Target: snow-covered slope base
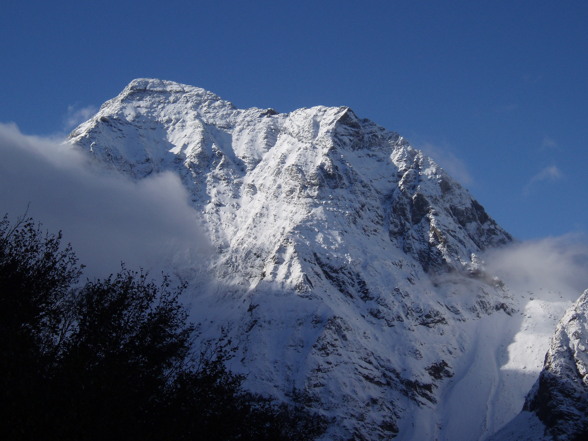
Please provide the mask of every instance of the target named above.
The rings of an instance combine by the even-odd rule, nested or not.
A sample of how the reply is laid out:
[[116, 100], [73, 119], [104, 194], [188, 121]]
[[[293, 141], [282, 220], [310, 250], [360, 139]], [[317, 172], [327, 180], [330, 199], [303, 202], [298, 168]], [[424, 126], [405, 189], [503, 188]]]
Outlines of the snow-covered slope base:
[[492, 439], [496, 441], [510, 441], [518, 440], [517, 433], [521, 432], [521, 419], [532, 418], [536, 421], [534, 425], [541, 430], [535, 440], [580, 441], [588, 439], [588, 290], [571, 306], [561, 320], [551, 341], [542, 372], [526, 400], [523, 412], [494, 437]]
[[[106, 165], [137, 179], [169, 169], [179, 174], [217, 254], [208, 268], [218, 281], [215, 291], [193, 294], [194, 316], [201, 322], [201, 340], [226, 335], [236, 346], [232, 368], [246, 375], [248, 388], [289, 400], [298, 400], [331, 420], [325, 440], [434, 439], [479, 440], [514, 416], [522, 405], [524, 385], [531, 386], [534, 376], [524, 382], [508, 376], [509, 346], [521, 328], [520, 304], [501, 282], [485, 273], [477, 255], [487, 249], [507, 244], [512, 240], [474, 199], [430, 159], [408, 145], [403, 138], [355, 115], [348, 107], [317, 107], [281, 114], [271, 109], [240, 109], [202, 89], [165, 81], [140, 79], [132, 82], [119, 96], [104, 104], [98, 114], [71, 133], [70, 142]], [[454, 415], [467, 415], [468, 424], [462, 425]]]

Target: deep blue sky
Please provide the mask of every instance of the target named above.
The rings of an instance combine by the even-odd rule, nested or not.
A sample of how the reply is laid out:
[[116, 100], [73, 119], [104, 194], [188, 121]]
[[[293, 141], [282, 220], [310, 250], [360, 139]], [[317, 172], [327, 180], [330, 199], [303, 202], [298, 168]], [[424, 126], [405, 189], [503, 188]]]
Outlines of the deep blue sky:
[[282, 112], [315, 105], [348, 105], [357, 113], [405, 136], [414, 145], [425, 149], [463, 183], [501, 225], [521, 240], [588, 230], [588, 144], [588, 2], [582, 1], [319, 1], [182, 1], [48, 1], [4, 0], [0, 17], [0, 122], [15, 122], [25, 134], [54, 135], [72, 129], [72, 122], [117, 94], [135, 77], [154, 77], [182, 82], [211, 90], [239, 107], [272, 107]]

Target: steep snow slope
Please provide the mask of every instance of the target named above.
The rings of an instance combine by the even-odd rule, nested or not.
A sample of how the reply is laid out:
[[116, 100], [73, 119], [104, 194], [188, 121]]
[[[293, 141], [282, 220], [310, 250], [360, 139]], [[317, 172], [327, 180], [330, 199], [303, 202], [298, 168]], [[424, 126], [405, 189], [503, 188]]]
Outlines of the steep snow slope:
[[579, 441], [588, 439], [588, 289], [565, 314], [559, 323], [550, 344], [540, 376], [526, 400], [524, 408], [520, 415], [511, 422], [492, 439], [496, 441], [521, 439], [521, 420], [533, 420], [538, 435], [535, 440]]
[[[434, 439], [440, 441], [469, 440], [486, 440], [519, 413], [524, 403], [524, 399], [538, 377], [543, 365], [544, 355], [558, 320], [569, 306], [574, 293], [567, 291], [556, 292], [539, 289], [532, 292], [515, 289], [510, 294], [511, 289], [505, 286], [508, 295], [512, 296], [513, 311], [511, 315], [501, 314], [486, 315], [477, 320], [470, 320], [460, 326], [462, 346], [468, 348], [455, 364], [454, 375], [441, 385], [439, 391], [439, 402], [433, 409], [421, 407], [412, 412], [411, 418], [405, 420], [406, 425], [401, 432], [399, 439], [412, 440]], [[521, 439], [533, 439], [531, 432], [525, 437], [531, 422], [528, 417], [522, 424], [526, 424], [516, 433]], [[540, 425], [537, 419], [536, 426]]]
[[[510, 243], [511, 239], [470, 195], [429, 158], [411, 147], [402, 137], [358, 117], [347, 107], [317, 107], [281, 114], [271, 109], [240, 109], [202, 89], [165, 81], [142, 79], [133, 81], [120, 95], [104, 104], [98, 114], [72, 132], [69, 142], [93, 155], [97, 161], [137, 179], [169, 169], [180, 175], [217, 253], [209, 268], [219, 280], [217, 293], [194, 294], [195, 316], [202, 322], [201, 339], [224, 334], [238, 344], [233, 368], [246, 374], [249, 388], [285, 399], [299, 399], [333, 421], [326, 439], [388, 439], [396, 434], [401, 439], [447, 439], [455, 433], [464, 439], [479, 439], [516, 414], [518, 408], [499, 414], [488, 409], [491, 403], [501, 403], [496, 394], [507, 380], [500, 363], [521, 323], [515, 312], [517, 302], [502, 283], [486, 274], [477, 256], [486, 249]], [[451, 418], [470, 388], [482, 383], [478, 395], [470, 398], [468, 426], [464, 429]], [[523, 392], [516, 396], [522, 405]]]

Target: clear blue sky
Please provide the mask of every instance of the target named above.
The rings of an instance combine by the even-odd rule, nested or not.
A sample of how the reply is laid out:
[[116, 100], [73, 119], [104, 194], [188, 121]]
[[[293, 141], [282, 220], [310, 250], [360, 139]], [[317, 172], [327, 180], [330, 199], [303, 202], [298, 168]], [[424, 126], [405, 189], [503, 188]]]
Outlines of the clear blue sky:
[[0, 122], [15, 122], [25, 134], [51, 135], [69, 130], [74, 120], [117, 94], [135, 77], [156, 77], [203, 87], [242, 107], [272, 107], [282, 112], [315, 105], [348, 105], [357, 113], [405, 136], [414, 146], [425, 148], [464, 184], [500, 224], [520, 240], [588, 230], [588, 1], [417, 1], [279, 1], [182, 1], [68, 1], [4, 0], [0, 15]]

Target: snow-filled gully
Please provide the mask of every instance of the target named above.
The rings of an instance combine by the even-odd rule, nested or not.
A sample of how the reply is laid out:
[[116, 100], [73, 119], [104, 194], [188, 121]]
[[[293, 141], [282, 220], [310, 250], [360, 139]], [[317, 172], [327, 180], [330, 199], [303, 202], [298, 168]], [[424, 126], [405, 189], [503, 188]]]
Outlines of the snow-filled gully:
[[398, 439], [404, 441], [436, 440], [441, 441], [467, 440], [472, 441], [485, 441], [516, 416], [521, 410], [526, 396], [541, 371], [543, 360], [558, 319], [564, 312], [571, 302], [529, 298], [528, 295], [521, 299], [520, 309], [511, 316], [501, 311], [463, 324], [459, 343], [465, 355], [454, 368], [454, 376], [441, 385], [440, 398], [436, 408], [420, 407], [404, 424]]

